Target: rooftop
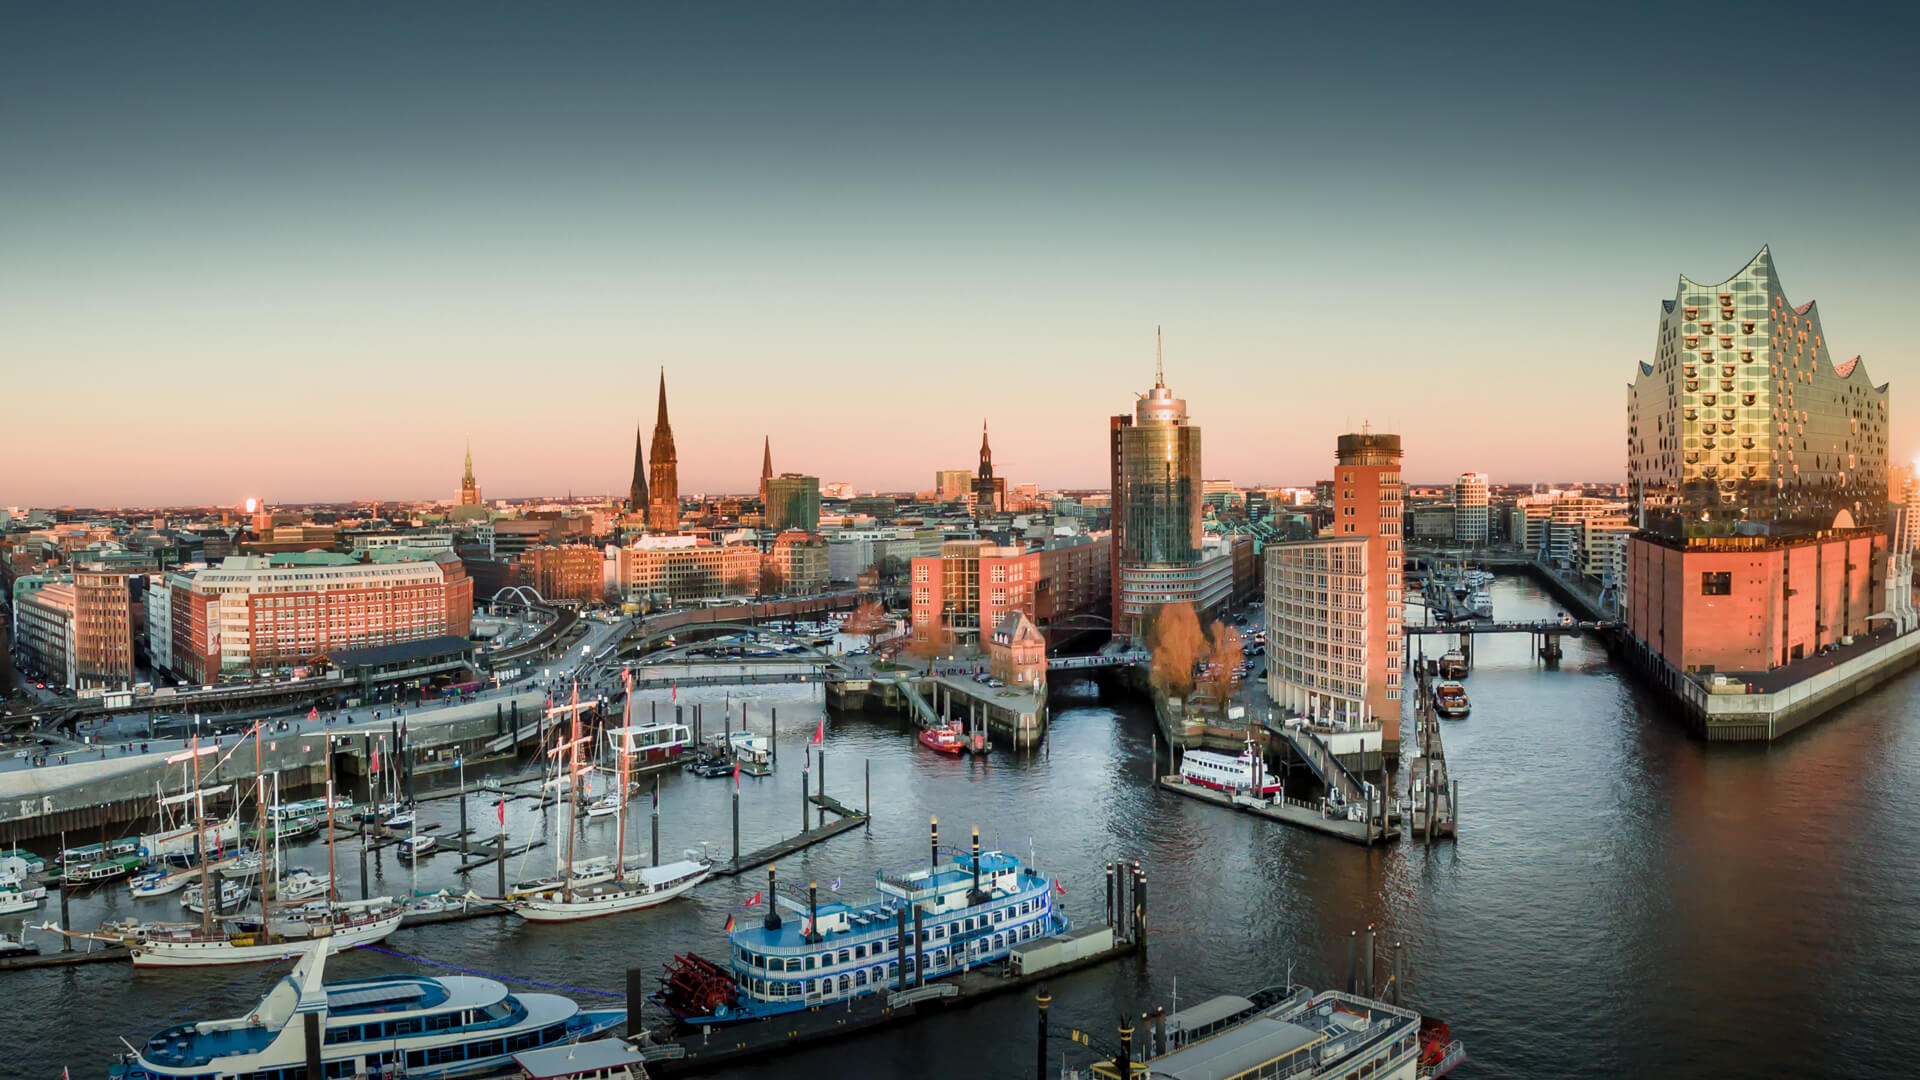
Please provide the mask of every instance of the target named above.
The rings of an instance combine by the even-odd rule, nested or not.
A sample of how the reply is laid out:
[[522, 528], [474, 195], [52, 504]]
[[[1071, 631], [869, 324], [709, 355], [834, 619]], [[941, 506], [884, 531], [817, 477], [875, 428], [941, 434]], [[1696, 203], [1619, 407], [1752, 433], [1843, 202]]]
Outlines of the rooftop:
[[1220, 1077], [1236, 1077], [1324, 1041], [1324, 1035], [1304, 1027], [1268, 1016], [1261, 1016], [1157, 1059], [1152, 1063], [1151, 1076], [1178, 1080], [1213, 1080]]

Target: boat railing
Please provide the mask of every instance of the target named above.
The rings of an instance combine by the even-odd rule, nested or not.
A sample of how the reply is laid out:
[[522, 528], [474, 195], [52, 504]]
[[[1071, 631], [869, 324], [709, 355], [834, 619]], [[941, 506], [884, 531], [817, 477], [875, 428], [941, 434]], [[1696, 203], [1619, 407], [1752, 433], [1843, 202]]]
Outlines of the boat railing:
[[1463, 1043], [1459, 1040], [1454, 1040], [1448, 1044], [1446, 1051], [1440, 1061], [1432, 1065], [1423, 1064], [1417, 1067], [1417, 1075], [1422, 1078], [1441, 1076], [1456, 1067], [1467, 1058]]

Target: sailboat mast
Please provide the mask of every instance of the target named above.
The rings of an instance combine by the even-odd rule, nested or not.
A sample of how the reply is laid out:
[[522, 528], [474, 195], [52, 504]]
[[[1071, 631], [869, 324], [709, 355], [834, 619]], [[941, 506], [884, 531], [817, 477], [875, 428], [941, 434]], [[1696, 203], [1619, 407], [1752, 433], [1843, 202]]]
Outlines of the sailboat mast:
[[276, 880], [277, 866], [269, 864], [269, 846], [265, 842], [268, 818], [263, 772], [262, 724], [256, 720], [253, 734], [256, 748], [256, 795], [258, 827], [257, 834], [258, 840], [257, 845], [261, 859], [260, 878], [260, 906], [262, 930], [263, 934], [268, 932], [268, 912], [267, 895], [269, 883]]
[[191, 751], [194, 787], [196, 794], [196, 816], [197, 844], [200, 860], [200, 885], [201, 889], [203, 933], [211, 934], [211, 904], [209, 900], [209, 866], [211, 859], [206, 847], [206, 837], [204, 815], [204, 801], [199, 795], [201, 784], [198, 745], [198, 736], [196, 732], [191, 743]]
[[570, 707], [571, 721], [568, 751], [568, 800], [566, 863], [564, 874], [563, 895], [566, 903], [571, 903], [574, 854], [574, 835], [576, 831], [577, 801], [579, 719], [578, 706], [578, 685], [576, 680], [573, 685]]
[[627, 740], [631, 737], [632, 698], [630, 677], [627, 681], [622, 727], [619, 741], [614, 748], [618, 756], [618, 772], [617, 783], [618, 815], [617, 836], [614, 872], [616, 881], [624, 882], [624, 846], [627, 812], [628, 756]]
[[337, 894], [334, 886], [335, 864], [335, 838], [333, 829], [334, 799], [333, 779], [331, 773], [331, 735], [324, 735], [325, 742], [323, 748], [326, 806], [328, 869], [327, 896], [330, 905], [337, 902]]

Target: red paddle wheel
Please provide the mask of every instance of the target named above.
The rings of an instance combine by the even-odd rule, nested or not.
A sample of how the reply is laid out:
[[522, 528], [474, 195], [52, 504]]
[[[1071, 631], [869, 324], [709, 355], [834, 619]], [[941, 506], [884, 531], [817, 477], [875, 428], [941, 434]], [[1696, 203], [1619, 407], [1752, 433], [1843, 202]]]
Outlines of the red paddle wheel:
[[1446, 1056], [1453, 1040], [1449, 1025], [1444, 1021], [1430, 1017], [1422, 1017], [1419, 1033], [1420, 1045], [1419, 1064], [1429, 1066], [1438, 1066]]
[[738, 992], [730, 971], [697, 954], [677, 954], [666, 967], [667, 974], [661, 979], [661, 991], [657, 998], [660, 1004], [681, 1019], [705, 1017], [724, 1017], [736, 1002]]

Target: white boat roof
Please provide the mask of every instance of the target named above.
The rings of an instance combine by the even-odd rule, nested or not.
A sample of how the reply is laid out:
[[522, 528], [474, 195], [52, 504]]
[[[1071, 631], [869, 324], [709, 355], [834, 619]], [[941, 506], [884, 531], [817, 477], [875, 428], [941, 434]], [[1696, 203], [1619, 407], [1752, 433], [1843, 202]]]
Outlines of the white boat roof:
[[515, 1053], [512, 1058], [532, 1080], [554, 1080], [580, 1073], [635, 1065], [644, 1061], [644, 1055], [625, 1043], [614, 1039], [604, 1039], [563, 1046], [558, 1046]]
[[1254, 1004], [1248, 999], [1234, 995], [1223, 995], [1212, 998], [1170, 1015], [1167, 1022], [1169, 1027], [1178, 1026], [1184, 1030], [1191, 1030], [1207, 1026], [1234, 1015], [1251, 1010]]
[[1150, 1062], [1150, 1076], [1177, 1080], [1212, 1080], [1243, 1075], [1264, 1065], [1325, 1040], [1325, 1035], [1299, 1025], [1268, 1016], [1261, 1016]]

